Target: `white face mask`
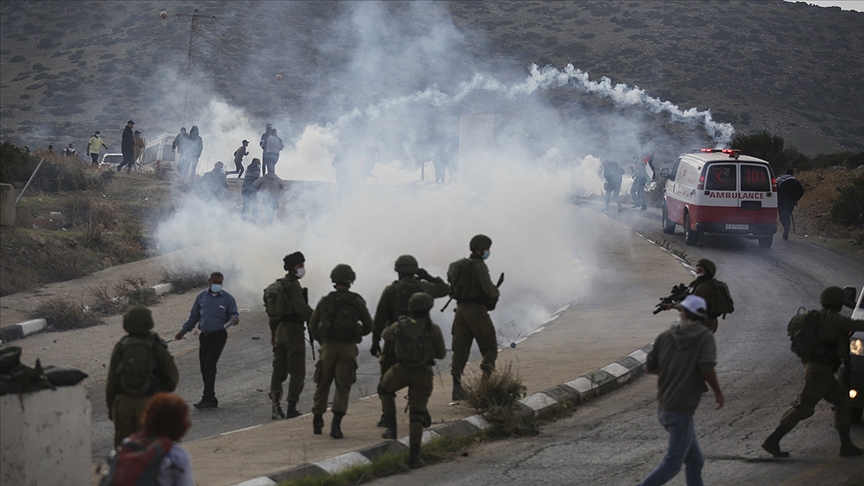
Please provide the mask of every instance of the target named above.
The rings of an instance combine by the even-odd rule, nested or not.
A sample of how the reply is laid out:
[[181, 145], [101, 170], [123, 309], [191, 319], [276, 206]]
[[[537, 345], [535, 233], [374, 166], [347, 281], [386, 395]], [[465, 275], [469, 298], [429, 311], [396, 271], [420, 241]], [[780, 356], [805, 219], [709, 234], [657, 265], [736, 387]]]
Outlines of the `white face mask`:
[[305, 267], [303, 267], [298, 269], [297, 268], [296, 275], [299, 280], [300, 279], [305, 275]]

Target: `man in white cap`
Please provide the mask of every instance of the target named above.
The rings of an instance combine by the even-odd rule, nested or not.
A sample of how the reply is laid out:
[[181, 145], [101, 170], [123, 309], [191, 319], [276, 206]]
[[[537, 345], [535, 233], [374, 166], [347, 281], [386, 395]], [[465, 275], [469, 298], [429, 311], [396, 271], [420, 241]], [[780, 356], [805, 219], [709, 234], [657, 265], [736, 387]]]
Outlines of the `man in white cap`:
[[717, 410], [723, 406], [724, 398], [714, 370], [716, 363], [716, 346], [713, 333], [703, 325], [707, 315], [707, 304], [703, 298], [694, 295], [690, 295], [673, 307], [680, 311], [680, 320], [657, 337], [647, 357], [645, 368], [647, 373], [658, 375], [658, 415], [660, 423], [668, 432], [668, 445], [666, 454], [661, 464], [650, 473], [640, 484], [644, 486], [664, 484], [675, 476], [684, 464], [687, 484], [702, 484], [701, 473], [704, 461], [695, 433], [693, 417], [707, 383], [714, 392]]

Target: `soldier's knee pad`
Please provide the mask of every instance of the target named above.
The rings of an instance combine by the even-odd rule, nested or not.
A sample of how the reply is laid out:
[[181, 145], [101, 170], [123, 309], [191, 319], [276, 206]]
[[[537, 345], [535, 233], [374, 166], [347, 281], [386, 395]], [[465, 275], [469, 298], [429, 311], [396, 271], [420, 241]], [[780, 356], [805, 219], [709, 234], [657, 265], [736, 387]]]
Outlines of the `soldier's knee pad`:
[[395, 397], [396, 395], [395, 393], [386, 391], [383, 387], [379, 384], [377, 388], [378, 394], [381, 396], [388, 396]]
[[420, 422], [425, 429], [431, 426], [431, 416], [428, 411], [410, 410], [410, 422]]

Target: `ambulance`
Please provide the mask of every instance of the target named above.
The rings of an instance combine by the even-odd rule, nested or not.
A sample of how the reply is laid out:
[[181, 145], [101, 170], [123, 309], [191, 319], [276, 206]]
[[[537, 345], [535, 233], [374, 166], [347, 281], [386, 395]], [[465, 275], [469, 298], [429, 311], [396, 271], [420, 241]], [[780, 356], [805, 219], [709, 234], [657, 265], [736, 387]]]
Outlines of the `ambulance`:
[[777, 185], [769, 163], [760, 159], [740, 154], [740, 150], [724, 149], [698, 149], [679, 157], [671, 169], [663, 168], [659, 175], [667, 179], [662, 210], [662, 231], [667, 234], [674, 234], [677, 224], [684, 228], [685, 243], [690, 246], [696, 245], [700, 235], [704, 233], [740, 235], [750, 239], [757, 239], [761, 248], [770, 248], [777, 229]]

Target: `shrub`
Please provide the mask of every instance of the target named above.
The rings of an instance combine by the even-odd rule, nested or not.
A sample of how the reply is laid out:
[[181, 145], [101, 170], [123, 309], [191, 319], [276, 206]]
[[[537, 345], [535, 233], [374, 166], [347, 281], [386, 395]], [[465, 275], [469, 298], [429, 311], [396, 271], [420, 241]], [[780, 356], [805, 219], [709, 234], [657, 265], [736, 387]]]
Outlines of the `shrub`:
[[85, 309], [82, 304], [63, 297], [55, 297], [43, 302], [30, 313], [29, 317], [34, 319], [38, 318], [42, 318], [46, 319], [49, 330], [58, 331], [85, 328], [101, 324], [101, 321], [97, 315]]
[[33, 274], [38, 275], [42, 282], [52, 282], [72, 280], [89, 274], [102, 268], [95, 255], [80, 249], [61, 246], [46, 246], [45, 248], [33, 253], [30, 268]]
[[180, 294], [191, 290], [195, 290], [208, 286], [209, 274], [200, 270], [194, 270], [184, 267], [180, 267], [174, 270], [163, 269], [162, 278], [163, 283], [172, 283], [172, 293]]
[[845, 225], [864, 224], [864, 176], [859, 176], [851, 181], [850, 185], [838, 189], [839, 194], [831, 209], [831, 219], [836, 223]]
[[[463, 383], [465, 398], [469, 405], [483, 413], [486, 420], [497, 426], [497, 430], [505, 435], [526, 434], [525, 424], [515, 413], [518, 401], [526, 395], [526, 388], [522, 383], [521, 377], [512, 368], [512, 363], [508, 362], [504, 368], [495, 371], [489, 375], [477, 374], [468, 377]], [[534, 424], [528, 424], [528, 433], [535, 432]]]
[[40, 161], [27, 150], [19, 148], [5, 140], [0, 146], [0, 160], [2, 160], [2, 164], [0, 164], [0, 183], [12, 184], [17, 183], [24, 184], [33, 172]]

